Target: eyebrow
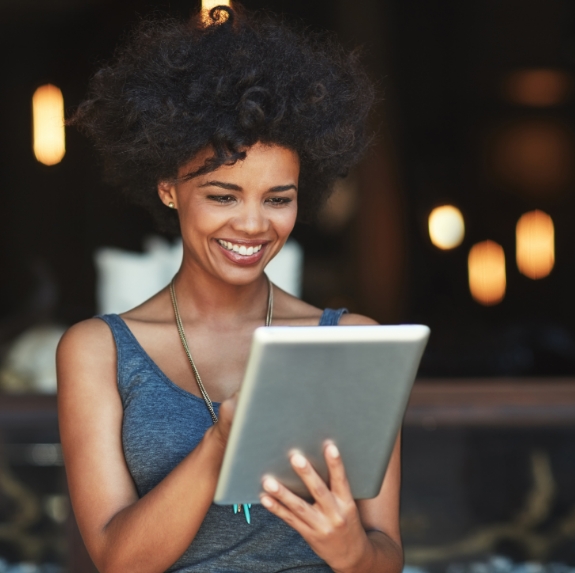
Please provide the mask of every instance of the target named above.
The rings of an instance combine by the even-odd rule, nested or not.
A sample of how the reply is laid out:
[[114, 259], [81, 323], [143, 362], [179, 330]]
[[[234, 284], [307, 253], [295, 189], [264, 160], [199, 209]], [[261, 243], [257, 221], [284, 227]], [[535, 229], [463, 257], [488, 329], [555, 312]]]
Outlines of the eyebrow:
[[[218, 181], [209, 181], [199, 186], [202, 187], [215, 186], [226, 190], [243, 191], [241, 187], [236, 184]], [[287, 191], [292, 189], [297, 191], [297, 186], [293, 184], [289, 184], [287, 185], [280, 185], [272, 187], [267, 191], [272, 192], [280, 192]]]

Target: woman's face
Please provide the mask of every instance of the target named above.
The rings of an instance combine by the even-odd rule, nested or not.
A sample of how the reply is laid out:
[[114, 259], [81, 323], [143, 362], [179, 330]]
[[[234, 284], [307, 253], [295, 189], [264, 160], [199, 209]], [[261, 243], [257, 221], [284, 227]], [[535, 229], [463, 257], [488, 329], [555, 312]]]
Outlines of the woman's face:
[[[249, 284], [259, 277], [267, 264], [279, 251], [287, 239], [295, 224], [297, 212], [297, 189], [300, 165], [297, 153], [277, 145], [266, 145], [259, 143], [247, 150], [246, 159], [179, 183], [159, 183], [159, 196], [167, 206], [172, 201], [178, 212], [184, 246], [185, 264], [191, 264], [228, 283], [238, 285]], [[200, 168], [212, 152], [206, 149], [178, 171], [179, 178]]]

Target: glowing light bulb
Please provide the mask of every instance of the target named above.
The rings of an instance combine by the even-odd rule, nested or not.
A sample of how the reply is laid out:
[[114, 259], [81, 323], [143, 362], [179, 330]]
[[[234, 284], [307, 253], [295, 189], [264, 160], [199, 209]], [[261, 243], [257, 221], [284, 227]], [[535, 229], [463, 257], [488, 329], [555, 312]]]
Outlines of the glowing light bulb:
[[465, 232], [465, 226], [463, 217], [459, 209], [450, 205], [445, 205], [433, 209], [429, 216], [428, 224], [430, 239], [435, 246], [443, 250], [448, 250], [456, 247], [462, 242]]
[[549, 275], [555, 263], [554, 240], [554, 226], [551, 217], [542, 211], [534, 210], [521, 216], [516, 227], [516, 261], [520, 272], [532, 279], [539, 279]]
[[[202, 0], [201, 7], [202, 22], [207, 26], [214, 23], [211, 19], [209, 15], [210, 10], [218, 6], [231, 6], [231, 0]], [[217, 23], [221, 23], [227, 20], [227, 14], [223, 13], [219, 15]]]
[[474, 299], [481, 304], [488, 306], [497, 304], [502, 300], [505, 294], [506, 286], [505, 255], [502, 247], [498, 244], [492, 241], [487, 240], [476, 244], [471, 248], [468, 258], [468, 267], [469, 285], [471, 293]]
[[217, 6], [230, 6], [230, 0], [202, 0], [202, 10], [206, 10], [208, 11]]
[[33, 115], [33, 150], [37, 160], [46, 165], [53, 165], [59, 163], [65, 155], [64, 100], [60, 89], [50, 84], [46, 84], [38, 88], [35, 92], [32, 99]]

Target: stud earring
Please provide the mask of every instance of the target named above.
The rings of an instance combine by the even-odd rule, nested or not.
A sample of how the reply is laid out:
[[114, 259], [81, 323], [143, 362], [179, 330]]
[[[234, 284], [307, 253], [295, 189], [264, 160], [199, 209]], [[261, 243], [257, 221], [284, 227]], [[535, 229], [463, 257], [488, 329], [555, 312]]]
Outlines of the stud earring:
[[173, 202], [169, 202], [168, 207], [172, 209], [176, 208], [175, 207], [175, 206]]

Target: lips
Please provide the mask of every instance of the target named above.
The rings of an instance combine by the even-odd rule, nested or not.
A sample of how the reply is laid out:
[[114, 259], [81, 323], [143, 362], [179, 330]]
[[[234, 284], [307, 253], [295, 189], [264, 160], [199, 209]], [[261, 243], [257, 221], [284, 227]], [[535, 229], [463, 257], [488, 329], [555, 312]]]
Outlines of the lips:
[[246, 265], [250, 265], [256, 263], [262, 258], [267, 242], [255, 240], [244, 240], [238, 241], [223, 239], [217, 239], [216, 241], [222, 251], [227, 258], [237, 264]]
[[254, 244], [236, 243], [229, 241], [218, 239], [217, 242], [224, 248], [229, 251], [236, 253], [242, 256], [250, 256], [258, 252], [262, 247], [264, 243]]

